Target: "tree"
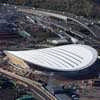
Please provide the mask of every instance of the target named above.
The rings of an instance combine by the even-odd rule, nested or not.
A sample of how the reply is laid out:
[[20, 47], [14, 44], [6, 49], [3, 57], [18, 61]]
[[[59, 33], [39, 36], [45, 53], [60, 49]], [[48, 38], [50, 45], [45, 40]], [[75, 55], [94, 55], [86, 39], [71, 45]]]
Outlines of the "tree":
[[91, 1], [89, 0], [70, 0], [71, 4], [70, 2], [70, 8], [68, 9], [69, 11], [78, 15], [89, 16], [91, 14], [93, 5]]

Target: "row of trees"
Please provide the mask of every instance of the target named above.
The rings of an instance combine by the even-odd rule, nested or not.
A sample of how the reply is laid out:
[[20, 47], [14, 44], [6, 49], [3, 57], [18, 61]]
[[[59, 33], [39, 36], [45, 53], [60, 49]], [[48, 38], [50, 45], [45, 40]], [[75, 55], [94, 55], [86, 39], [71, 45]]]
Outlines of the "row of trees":
[[[41, 8], [55, 10], [69, 12], [74, 13], [78, 15], [88, 16], [91, 15], [93, 8], [93, 4], [92, 0], [6, 0], [8, 3], [15, 4], [24, 5], [33, 6], [37, 8]], [[3, 1], [4, 3], [5, 0], [0, 0], [1, 3]]]

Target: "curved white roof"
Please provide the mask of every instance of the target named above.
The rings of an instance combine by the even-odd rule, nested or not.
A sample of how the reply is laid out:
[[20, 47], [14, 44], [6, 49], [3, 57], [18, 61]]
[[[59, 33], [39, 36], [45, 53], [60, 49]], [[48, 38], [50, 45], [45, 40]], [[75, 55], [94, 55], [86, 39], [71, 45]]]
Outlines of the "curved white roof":
[[54, 70], [61, 71], [74, 71], [83, 69], [88, 67], [92, 65], [96, 60], [98, 55], [96, 50], [89, 46], [85, 45], [71, 44], [72, 45], [67, 45], [55, 47], [42, 49], [31, 50], [21, 51], [4, 51], [6, 54], [9, 53], [26, 61], [42, 67]]

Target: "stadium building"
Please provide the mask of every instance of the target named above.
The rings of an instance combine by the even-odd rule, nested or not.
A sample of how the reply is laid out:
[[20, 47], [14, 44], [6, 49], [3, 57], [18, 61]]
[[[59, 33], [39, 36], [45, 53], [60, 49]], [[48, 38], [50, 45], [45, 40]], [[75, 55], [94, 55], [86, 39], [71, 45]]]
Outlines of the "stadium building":
[[89, 46], [85, 45], [73, 44], [69, 45], [66, 45], [49, 48], [39, 49], [32, 50], [18, 51], [4, 51], [4, 52], [8, 57], [10, 62], [19, 67], [19, 66], [26, 69], [30, 69], [31, 68], [36, 69], [41, 71], [53, 73], [53, 74], [58, 75], [69, 77], [75, 77], [87, 75], [92, 72], [96, 72], [95, 69], [97, 68], [95, 68], [98, 61], [98, 55], [97, 51], [93, 48]]

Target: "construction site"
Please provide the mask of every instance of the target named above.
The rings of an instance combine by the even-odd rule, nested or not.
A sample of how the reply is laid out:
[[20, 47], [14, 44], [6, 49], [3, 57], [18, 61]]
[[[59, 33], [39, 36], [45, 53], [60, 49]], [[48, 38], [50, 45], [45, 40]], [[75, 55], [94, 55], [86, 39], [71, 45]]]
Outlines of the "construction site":
[[[99, 36], [100, 28], [100, 23], [94, 20], [89, 20], [83, 17], [74, 15], [72, 14], [61, 12], [42, 9], [23, 6], [18, 6], [6, 4], [0, 4], [0, 59], [0, 100], [91, 100], [99, 100], [100, 98], [100, 70], [99, 63], [100, 57], [99, 59], [100, 51], [100, 34]], [[31, 66], [31, 65], [27, 63], [27, 61], [21, 58], [6, 52], [7, 51], [17, 51], [34, 50], [50, 48], [54, 48], [65, 45], [73, 45], [71, 44], [80, 45], [86, 45], [90, 46], [96, 50], [98, 54], [97, 60], [95, 66], [98, 65], [94, 70], [90, 76], [89, 72], [86, 76], [72, 79], [67, 77], [66, 78], [61, 76], [53, 75], [54, 73], [47, 71], [47, 72], [35, 69], [35, 64]], [[62, 56], [60, 53], [58, 57]], [[39, 59], [35, 57], [35, 58], [39, 60]]]

